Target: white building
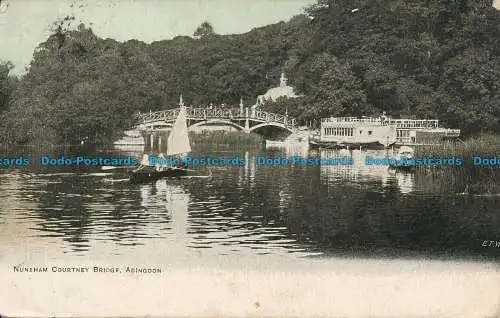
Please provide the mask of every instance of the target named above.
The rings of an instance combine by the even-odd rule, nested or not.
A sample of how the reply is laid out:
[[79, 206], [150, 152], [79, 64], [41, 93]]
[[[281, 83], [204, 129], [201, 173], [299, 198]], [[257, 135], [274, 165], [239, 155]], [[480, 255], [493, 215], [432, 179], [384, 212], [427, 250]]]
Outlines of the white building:
[[266, 101], [270, 100], [275, 101], [281, 97], [292, 98], [301, 97], [294, 92], [294, 88], [288, 85], [288, 80], [285, 75], [286, 74], [282, 72], [280, 80], [280, 86], [269, 89], [265, 94], [257, 96], [256, 104], [252, 106], [252, 109], [255, 109], [261, 105]]
[[394, 119], [382, 116], [377, 118], [333, 117], [323, 119], [321, 123], [320, 136], [320, 141], [328, 143], [361, 145], [359, 144], [373, 144], [377, 143], [381, 145], [388, 146], [394, 144], [404, 145], [433, 144], [445, 138], [457, 138], [460, 134], [460, 129], [449, 129], [438, 127], [438, 120]]

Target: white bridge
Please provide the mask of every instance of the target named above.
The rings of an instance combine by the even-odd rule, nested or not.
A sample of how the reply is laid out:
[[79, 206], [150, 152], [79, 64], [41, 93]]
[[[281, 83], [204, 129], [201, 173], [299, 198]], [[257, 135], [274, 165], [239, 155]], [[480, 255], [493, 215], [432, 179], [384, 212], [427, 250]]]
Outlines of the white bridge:
[[[247, 133], [255, 132], [265, 135], [264, 130], [277, 130], [287, 134], [293, 133], [296, 129], [296, 120], [286, 115], [282, 115], [249, 108], [224, 108], [220, 107], [206, 108], [200, 108], [186, 107], [188, 126], [189, 131], [219, 130], [228, 131], [243, 131]], [[149, 131], [170, 130], [178, 115], [180, 108], [169, 110], [137, 114], [135, 119], [136, 129], [143, 131]]]

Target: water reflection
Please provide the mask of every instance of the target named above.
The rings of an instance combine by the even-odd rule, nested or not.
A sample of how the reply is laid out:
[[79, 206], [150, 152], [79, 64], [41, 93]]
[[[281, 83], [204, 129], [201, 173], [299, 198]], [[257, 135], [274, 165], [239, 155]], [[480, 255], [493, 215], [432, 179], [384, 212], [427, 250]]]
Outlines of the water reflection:
[[399, 172], [393, 172], [393, 174], [396, 179], [401, 193], [406, 194], [410, 193], [414, 191], [415, 177], [416, 176], [412, 173], [405, 172], [401, 172], [397, 171]]
[[348, 150], [343, 149], [339, 150], [322, 150], [319, 155], [323, 158], [351, 158], [353, 165], [321, 165], [321, 177], [322, 181], [331, 187], [343, 182], [347, 181], [353, 184], [360, 186], [368, 184], [373, 185], [379, 184], [381, 189], [393, 186], [397, 186], [400, 192], [408, 194], [412, 192], [414, 188], [414, 173], [395, 171], [386, 165], [367, 165], [366, 160], [367, 156], [381, 158], [392, 155], [390, 151], [384, 150]]
[[[58, 171], [37, 169], [5, 170], [0, 175], [0, 237], [2, 246], [38, 248], [57, 253], [87, 256], [91, 254], [106, 257], [109, 253], [132, 258], [156, 255], [163, 260], [218, 255], [276, 255], [293, 258], [315, 255], [413, 255], [498, 256], [499, 250], [486, 250], [481, 246], [482, 240], [498, 240], [500, 219], [494, 212], [500, 203], [499, 198], [466, 197], [427, 188], [432, 179], [423, 172], [409, 173], [390, 172], [386, 167], [364, 166], [364, 157], [369, 153], [355, 150], [349, 152], [327, 151], [319, 153], [324, 158], [351, 156], [355, 163], [351, 166], [256, 166], [255, 156], [286, 156], [286, 150], [268, 149], [264, 152], [237, 152], [220, 154], [226, 156], [242, 156], [246, 158], [246, 165], [212, 168], [212, 179], [190, 178], [175, 180], [160, 180], [152, 184], [130, 185], [127, 181], [110, 183], [108, 176], [95, 171]], [[384, 156], [386, 153], [368, 152], [373, 156]], [[435, 180], [441, 190], [446, 183]]]
[[266, 149], [271, 150], [277, 150], [284, 154], [287, 157], [298, 156], [305, 157], [303, 158], [308, 157], [309, 153], [309, 144], [307, 143], [282, 143], [284, 144], [278, 147], [276, 146], [266, 146]]
[[[288, 254], [293, 253], [300, 257], [314, 253], [312, 248], [308, 251], [308, 247], [300, 244], [288, 235], [286, 226], [282, 223], [283, 213], [289, 198], [282, 189], [269, 186], [272, 181], [287, 183], [287, 176], [274, 168], [274, 174], [266, 174], [259, 169], [255, 170], [243, 168], [234, 169], [234, 173], [224, 173], [214, 174], [213, 178], [209, 184], [200, 184], [199, 180], [186, 185], [193, 194], [189, 207], [189, 232], [192, 236], [191, 248], [216, 249], [217, 253], [224, 255], [235, 254]], [[250, 156], [249, 165], [255, 166], [255, 159]], [[256, 175], [254, 176], [248, 171], [256, 171]], [[240, 186], [243, 179], [244, 186]], [[233, 184], [237, 184], [236, 188]]]

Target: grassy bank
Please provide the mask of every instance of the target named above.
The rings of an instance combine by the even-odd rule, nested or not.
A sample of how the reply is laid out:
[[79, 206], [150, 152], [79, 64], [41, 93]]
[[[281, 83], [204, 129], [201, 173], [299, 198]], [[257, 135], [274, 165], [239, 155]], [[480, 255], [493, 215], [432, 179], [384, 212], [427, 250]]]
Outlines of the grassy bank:
[[500, 160], [500, 136], [496, 135], [481, 135], [483, 136], [472, 137], [465, 140], [446, 141], [438, 145], [416, 147], [415, 151], [416, 157], [453, 158], [451, 157], [462, 158], [464, 161], [463, 166], [444, 166], [439, 169], [422, 168], [427, 180], [438, 185], [441, 184], [447, 188], [451, 187], [455, 192], [473, 194], [500, 194], [500, 164], [492, 165], [483, 165], [479, 166], [474, 164], [474, 157], [489, 158], [496, 156]]
[[438, 157], [458, 157], [463, 158], [472, 165], [472, 158], [477, 155], [484, 157], [500, 154], [500, 135], [483, 135], [481, 136], [469, 138], [463, 141], [461, 140], [445, 141], [438, 145], [426, 146], [420, 146], [415, 149], [417, 156]]

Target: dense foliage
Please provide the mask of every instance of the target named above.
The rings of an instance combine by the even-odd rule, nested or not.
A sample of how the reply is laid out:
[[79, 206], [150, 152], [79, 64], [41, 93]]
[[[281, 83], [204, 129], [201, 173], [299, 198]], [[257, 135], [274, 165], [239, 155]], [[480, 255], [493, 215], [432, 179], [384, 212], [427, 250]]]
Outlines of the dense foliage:
[[254, 104], [257, 95], [278, 84], [280, 73], [285, 70], [293, 86], [306, 97], [265, 104], [267, 109], [292, 115], [304, 123], [327, 116], [379, 114], [384, 111], [396, 117], [438, 118], [448, 126], [461, 129], [467, 134], [486, 132], [500, 133], [500, 12], [493, 8], [491, 0], [417, 0], [412, 2], [396, 0], [318, 0], [317, 4], [306, 9], [304, 15], [298, 15], [289, 21], [254, 29], [248, 33], [236, 35], [217, 35], [211, 23], [205, 22], [193, 33], [194, 38], [184, 36], [148, 44], [135, 40], [120, 43], [111, 39], [101, 39], [82, 24], [75, 30], [63, 27], [71, 18], [61, 21], [49, 38], [36, 49], [28, 73], [18, 81], [7, 76], [11, 64], [0, 64], [0, 110], [2, 114], [2, 143], [28, 143], [33, 142], [74, 143], [88, 137], [92, 142], [108, 142], [129, 126], [132, 113], [176, 107], [181, 92], [187, 104], [202, 106], [212, 102], [237, 105], [242, 96], [246, 104]]
[[10, 98], [17, 82], [17, 78], [9, 76], [10, 71], [15, 67], [9, 62], [4, 62], [0, 61], [0, 114], [7, 110], [10, 103]]

